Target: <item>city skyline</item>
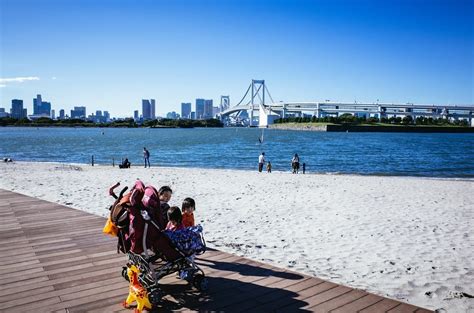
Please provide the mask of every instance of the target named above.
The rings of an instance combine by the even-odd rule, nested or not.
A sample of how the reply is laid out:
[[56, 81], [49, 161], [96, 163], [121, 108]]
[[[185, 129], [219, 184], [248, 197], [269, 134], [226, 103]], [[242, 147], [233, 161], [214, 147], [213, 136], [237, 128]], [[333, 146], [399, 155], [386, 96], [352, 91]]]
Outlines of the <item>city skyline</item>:
[[[100, 109], [87, 115], [87, 106], [74, 106], [70, 111], [69, 115], [64, 108], [56, 108], [49, 102], [43, 101], [42, 94], [38, 94], [32, 100], [31, 108], [28, 112], [28, 106], [23, 99], [12, 99], [11, 104], [4, 107], [0, 107], [0, 117], [10, 116], [14, 118], [23, 118], [36, 119], [42, 117], [49, 117], [56, 120], [55, 112], [58, 110], [58, 114], [57, 119], [73, 118], [86, 119], [91, 118], [100, 120], [103, 116], [107, 121], [112, 117], [108, 111]], [[181, 103], [181, 107], [174, 110], [170, 111], [163, 115], [155, 115], [156, 104], [155, 99], [141, 99], [141, 115], [139, 110], [133, 110], [132, 114], [123, 117], [119, 116], [112, 118], [132, 118], [135, 120], [153, 120], [159, 118], [167, 118], [171, 115], [175, 118], [192, 119], [196, 118], [196, 110], [198, 107], [198, 102], [202, 101], [201, 115], [196, 119], [205, 119], [214, 118], [216, 114], [220, 112], [222, 108], [213, 106], [213, 99], [207, 99], [195, 98], [196, 102], [193, 112], [192, 107], [192, 103]], [[187, 114], [183, 114], [183, 105], [186, 105]], [[229, 99], [229, 96], [222, 96], [225, 98]], [[102, 111], [105, 113], [102, 116]], [[194, 118], [191, 117], [193, 113]]]
[[[12, 99], [23, 99], [26, 106], [39, 93], [58, 109], [70, 110], [77, 106], [87, 106], [89, 111], [106, 110], [118, 117], [132, 116], [143, 98], [156, 99], [156, 115], [165, 116], [167, 112], [180, 110], [180, 104], [192, 102], [197, 98], [213, 99], [216, 104], [222, 95], [230, 95], [232, 106], [242, 97], [251, 79], [265, 79], [275, 101], [353, 101], [406, 103], [473, 104], [473, 64], [472, 1], [391, 1], [382, 3], [374, 1], [263, 1], [256, 3], [249, 1], [156, 1], [78, 1], [74, 3], [59, 1], [6, 0], [1, 2], [1, 38], [0, 107], [9, 108]], [[45, 16], [37, 24], [37, 16]]]

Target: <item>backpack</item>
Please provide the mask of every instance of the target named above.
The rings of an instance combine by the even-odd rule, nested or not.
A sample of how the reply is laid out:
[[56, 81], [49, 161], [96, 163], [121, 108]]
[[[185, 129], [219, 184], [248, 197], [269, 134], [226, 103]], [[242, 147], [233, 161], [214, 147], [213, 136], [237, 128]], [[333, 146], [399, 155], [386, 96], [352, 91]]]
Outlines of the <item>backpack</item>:
[[[125, 187], [117, 197], [113, 191], [119, 184], [117, 184], [109, 189], [109, 194], [116, 199], [109, 209], [110, 213], [106, 224], [103, 230], [104, 233], [118, 237], [117, 250], [125, 253], [132, 251], [139, 254], [143, 251], [142, 240], [145, 222], [141, 214], [142, 211], [147, 211], [151, 217], [155, 221], [154, 214], [160, 206], [158, 193], [153, 186], [145, 186], [142, 181], [137, 180], [130, 192], [124, 194], [128, 187]], [[157, 218], [160, 228], [163, 223]]]

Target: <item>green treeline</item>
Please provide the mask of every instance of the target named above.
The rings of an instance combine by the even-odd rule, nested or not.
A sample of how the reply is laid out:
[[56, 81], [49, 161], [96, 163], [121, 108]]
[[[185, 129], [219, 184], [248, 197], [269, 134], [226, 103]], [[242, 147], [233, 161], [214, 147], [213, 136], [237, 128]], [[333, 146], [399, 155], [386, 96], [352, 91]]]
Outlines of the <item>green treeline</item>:
[[151, 127], [194, 128], [192, 127], [223, 127], [222, 122], [216, 119], [200, 120], [178, 120], [166, 119], [145, 121], [143, 124], [138, 124], [132, 119], [126, 119], [105, 123], [95, 123], [91, 121], [86, 121], [79, 119], [54, 120], [45, 117], [32, 121], [26, 118], [22, 119], [16, 119], [8, 117], [0, 118], [0, 126], [20, 126], [43, 127], [51, 126], [58, 127], [117, 127], [128, 128]]
[[275, 124], [290, 123], [330, 123], [335, 124], [368, 125], [378, 125], [382, 124], [399, 125], [419, 125], [442, 126], [469, 126], [468, 121], [466, 120], [458, 120], [450, 121], [450, 120], [441, 118], [437, 119], [422, 117], [418, 117], [414, 120], [411, 116], [399, 117], [381, 118], [381, 119], [374, 117], [357, 117], [347, 113], [337, 117], [327, 116], [322, 118], [312, 117], [292, 117], [275, 120]]
[[223, 123], [218, 119], [196, 120], [191, 120], [185, 119], [181, 120], [169, 119], [162, 119], [156, 120], [145, 121], [142, 126], [149, 127], [168, 127], [183, 128], [206, 127], [223, 127]]

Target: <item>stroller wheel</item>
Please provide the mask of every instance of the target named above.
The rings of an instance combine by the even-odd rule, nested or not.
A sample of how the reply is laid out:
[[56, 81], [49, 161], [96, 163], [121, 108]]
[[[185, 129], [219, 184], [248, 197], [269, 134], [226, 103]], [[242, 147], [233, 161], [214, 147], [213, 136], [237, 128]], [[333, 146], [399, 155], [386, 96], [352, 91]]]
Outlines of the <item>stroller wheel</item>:
[[197, 289], [201, 291], [205, 291], [208, 290], [209, 284], [208, 280], [205, 276], [201, 274], [198, 274], [194, 276], [193, 280], [193, 284]]
[[148, 298], [153, 307], [154, 307], [158, 306], [161, 301], [163, 296], [162, 292], [158, 289], [152, 289], [148, 294]]
[[122, 271], [121, 274], [123, 278], [127, 281], [129, 281], [129, 278], [127, 272], [127, 267], [122, 267]]

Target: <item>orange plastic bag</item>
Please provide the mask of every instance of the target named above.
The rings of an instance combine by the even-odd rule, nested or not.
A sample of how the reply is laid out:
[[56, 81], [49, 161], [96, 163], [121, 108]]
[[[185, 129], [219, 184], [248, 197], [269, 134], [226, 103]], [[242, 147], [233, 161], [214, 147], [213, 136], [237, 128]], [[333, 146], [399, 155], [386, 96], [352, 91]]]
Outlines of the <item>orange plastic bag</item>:
[[103, 229], [103, 233], [116, 237], [117, 237], [118, 233], [118, 229], [111, 221], [110, 217], [108, 217], [107, 221]]

